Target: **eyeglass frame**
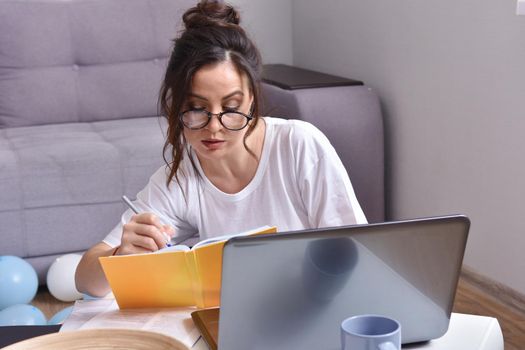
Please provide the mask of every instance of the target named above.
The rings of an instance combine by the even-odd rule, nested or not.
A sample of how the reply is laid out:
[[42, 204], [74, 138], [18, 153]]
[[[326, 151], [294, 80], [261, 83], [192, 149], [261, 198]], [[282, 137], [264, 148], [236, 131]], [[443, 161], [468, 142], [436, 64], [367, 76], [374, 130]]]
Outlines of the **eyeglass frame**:
[[[210, 122], [213, 116], [217, 116], [218, 119], [221, 125], [228, 130], [233, 131], [239, 131], [243, 129], [248, 125], [251, 120], [255, 118], [253, 115], [253, 104], [250, 110], [250, 115], [234, 110], [228, 110], [222, 111], [218, 113], [213, 113], [208, 111], [204, 109], [189, 109], [184, 111], [179, 114], [179, 119], [183, 126], [191, 130], [199, 130], [205, 128]], [[193, 128], [188, 126], [184, 123], [183, 116], [185, 113], [195, 111], [204, 112], [207, 114], [208, 118], [207, 122], [202, 126], [197, 128]], [[233, 129], [226, 127], [222, 121], [222, 116], [229, 113], [233, 113], [241, 115], [246, 118], [246, 123], [241, 128]]]

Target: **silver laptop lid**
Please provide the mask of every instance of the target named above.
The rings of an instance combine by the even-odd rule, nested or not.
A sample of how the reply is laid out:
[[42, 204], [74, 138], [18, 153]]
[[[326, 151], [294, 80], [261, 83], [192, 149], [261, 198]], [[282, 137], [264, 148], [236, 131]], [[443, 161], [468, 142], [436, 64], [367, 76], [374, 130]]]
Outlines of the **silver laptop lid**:
[[340, 350], [340, 324], [345, 318], [359, 314], [382, 314], [398, 320], [402, 326], [402, 342], [407, 343], [430, 340], [441, 336], [447, 331], [470, 224], [467, 216], [449, 216], [367, 225], [292, 232], [269, 236], [234, 238], [224, 246], [219, 329], [219, 349], [237, 350], [256, 349], [290, 350], [295, 349]]

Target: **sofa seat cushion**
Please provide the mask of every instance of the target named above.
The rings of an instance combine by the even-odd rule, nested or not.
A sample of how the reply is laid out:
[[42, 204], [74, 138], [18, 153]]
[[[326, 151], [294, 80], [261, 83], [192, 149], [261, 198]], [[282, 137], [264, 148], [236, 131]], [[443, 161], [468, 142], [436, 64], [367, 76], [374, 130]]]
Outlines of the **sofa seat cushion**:
[[[101, 219], [100, 215], [110, 212], [112, 217], [106, 219], [116, 223], [122, 209], [120, 197], [124, 194], [133, 197], [146, 183], [150, 175], [163, 164], [162, 153], [165, 125], [164, 120], [157, 117], [138, 118], [87, 123], [74, 123], [0, 129], [0, 189], [3, 199], [0, 203], [0, 216], [11, 223], [12, 229], [20, 231], [17, 238], [9, 244], [9, 252], [4, 251], [4, 245], [1, 253], [26, 254], [33, 256], [43, 253], [66, 251], [63, 245], [72, 244], [74, 249], [79, 250], [89, 247], [66, 242], [54, 242], [55, 246], [45, 247], [39, 242], [32, 245], [31, 238], [32, 232], [39, 229], [39, 225], [48, 226], [47, 233], [55, 223], [58, 231], [72, 228], [58, 224], [68, 216], [71, 223], [71, 215], [80, 215], [71, 209], [81, 206], [93, 207], [93, 220]], [[100, 233], [100, 238], [112, 228], [109, 224], [108, 231]], [[28, 220], [30, 216], [34, 216], [34, 220]]]

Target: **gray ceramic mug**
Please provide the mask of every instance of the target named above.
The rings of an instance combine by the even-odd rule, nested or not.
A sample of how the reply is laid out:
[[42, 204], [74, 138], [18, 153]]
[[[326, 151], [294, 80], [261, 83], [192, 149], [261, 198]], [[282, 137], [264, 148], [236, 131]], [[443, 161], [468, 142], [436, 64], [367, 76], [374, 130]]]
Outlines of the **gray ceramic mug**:
[[345, 319], [341, 324], [341, 336], [342, 350], [401, 350], [401, 325], [395, 320], [384, 316], [376, 315], [359, 315]]

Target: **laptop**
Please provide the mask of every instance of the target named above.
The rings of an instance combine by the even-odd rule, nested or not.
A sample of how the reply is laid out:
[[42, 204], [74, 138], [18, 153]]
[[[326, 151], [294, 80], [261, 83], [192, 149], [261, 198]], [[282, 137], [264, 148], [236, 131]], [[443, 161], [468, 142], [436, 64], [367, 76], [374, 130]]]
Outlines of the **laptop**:
[[270, 236], [232, 238], [224, 246], [220, 314], [217, 308], [195, 312], [194, 319], [211, 349], [216, 348], [232, 350], [259, 349], [288, 350], [292, 349], [333, 350], [340, 349], [340, 324], [345, 318], [360, 314], [380, 314], [396, 319], [402, 324], [402, 344], [426, 341], [440, 337], [445, 334], [448, 328], [470, 224], [469, 219], [461, 215], [455, 215], [375, 224], [328, 228], [282, 233]]

